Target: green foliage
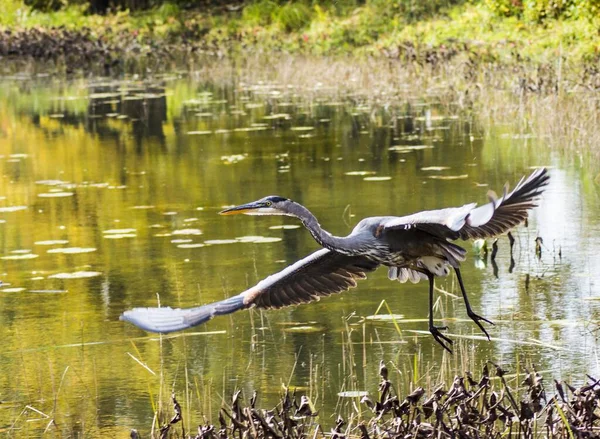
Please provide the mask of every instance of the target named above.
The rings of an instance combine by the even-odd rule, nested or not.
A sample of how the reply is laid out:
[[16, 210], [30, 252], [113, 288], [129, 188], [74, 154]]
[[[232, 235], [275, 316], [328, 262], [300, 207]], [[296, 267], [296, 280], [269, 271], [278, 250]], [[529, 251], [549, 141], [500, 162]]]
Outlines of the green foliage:
[[242, 15], [244, 20], [249, 24], [257, 26], [265, 26], [273, 24], [288, 32], [296, 31], [304, 27], [310, 22], [314, 11], [305, 2], [294, 2], [290, 1], [282, 4], [269, 0], [261, 0], [245, 7]]
[[[331, 0], [320, 2], [313, 0], [249, 0], [238, 13], [224, 8], [220, 2], [213, 0], [213, 6], [197, 6], [191, 9], [184, 7], [186, 0], [110, 0], [110, 4], [156, 5], [148, 9], [117, 9], [103, 15], [95, 14], [91, 5], [105, 0], [0, 0], [0, 26], [16, 28], [45, 27], [62, 27], [75, 30], [86, 27], [106, 41], [119, 43], [128, 38], [151, 46], [166, 38], [171, 42], [184, 41], [216, 47], [231, 46], [241, 42], [246, 48], [255, 45], [265, 50], [280, 49], [318, 54], [347, 53], [352, 52], [373, 55], [400, 56], [407, 51], [423, 53], [440, 51], [452, 56], [458, 53], [468, 53], [494, 60], [511, 58], [548, 60], [560, 53], [574, 59], [596, 60], [600, 49], [598, 42], [600, 26], [600, 0], [433, 0], [425, 2], [414, 0]], [[24, 3], [36, 2], [49, 6], [53, 1], [68, 5], [58, 10], [42, 12]]]
[[592, 19], [597, 18], [600, 11], [600, 0], [485, 0], [485, 2], [490, 9], [499, 16], [504, 16], [508, 17], [513, 16], [522, 18], [528, 21], [536, 22], [540, 23], [548, 19], [571, 18], [582, 18], [586, 17]]
[[275, 23], [281, 28], [289, 32], [299, 30], [307, 25], [310, 21], [312, 11], [307, 5], [301, 2], [293, 2], [291, 1], [276, 9], [273, 18]]
[[273, 14], [277, 11], [278, 5], [276, 2], [269, 0], [261, 0], [261, 1], [250, 4], [243, 9], [242, 17], [245, 22], [251, 25], [260, 26], [271, 24]]

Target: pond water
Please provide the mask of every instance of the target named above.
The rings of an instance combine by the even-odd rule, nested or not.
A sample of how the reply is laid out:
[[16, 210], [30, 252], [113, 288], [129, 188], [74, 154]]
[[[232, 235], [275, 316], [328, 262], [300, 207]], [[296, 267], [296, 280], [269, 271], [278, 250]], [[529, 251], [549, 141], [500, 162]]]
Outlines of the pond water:
[[[380, 107], [359, 94], [300, 89], [288, 84], [215, 84], [200, 75], [175, 74], [146, 80], [94, 78], [64, 81], [52, 77], [6, 76], [0, 81], [0, 276], [0, 335], [3, 345], [0, 355], [0, 429], [20, 437], [38, 437], [44, 430], [74, 437], [125, 436], [132, 427], [149, 434], [156, 406], [175, 390], [189, 427], [206, 419], [217, 422], [218, 407], [237, 388], [248, 398], [257, 389], [261, 407], [275, 404], [284, 384], [310, 396], [326, 425], [359, 398], [339, 398], [338, 391], [377, 391], [377, 365], [385, 359], [401, 394], [439, 381], [465, 369], [478, 370], [487, 359], [515, 372], [534, 366], [548, 378], [582, 381], [587, 373], [598, 376], [597, 339], [600, 269], [600, 206], [591, 168], [545, 147], [543, 139], [486, 121], [454, 104], [441, 102], [435, 90], [408, 93]], [[493, 340], [489, 343], [467, 318], [454, 277], [437, 280], [436, 318], [443, 318], [455, 343], [455, 356], [448, 356], [426, 332], [428, 309], [427, 285], [390, 283], [383, 268], [351, 291], [308, 305], [264, 312], [245, 311], [217, 318], [200, 327], [161, 338], [119, 320], [120, 313], [135, 306], [194, 306], [232, 296], [319, 248], [293, 217], [220, 217], [218, 210], [275, 193], [307, 205], [331, 233], [345, 236], [363, 216], [407, 214], [422, 210], [486, 201], [489, 188], [500, 193], [506, 180], [513, 185], [536, 166], [550, 166], [551, 182], [527, 224], [512, 231], [516, 240], [511, 259], [508, 237], [499, 237], [496, 262], [478, 256], [471, 242], [462, 243], [470, 251], [463, 273], [474, 309], [497, 323], [489, 329]], [[541, 257], [536, 256], [535, 240], [543, 237]]]

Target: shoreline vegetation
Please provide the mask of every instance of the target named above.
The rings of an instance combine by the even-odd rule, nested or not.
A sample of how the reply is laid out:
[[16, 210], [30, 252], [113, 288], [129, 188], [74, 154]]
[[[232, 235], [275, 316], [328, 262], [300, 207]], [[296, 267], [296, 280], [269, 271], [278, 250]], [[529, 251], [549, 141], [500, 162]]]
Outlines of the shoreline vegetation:
[[452, 61], [506, 65], [527, 64], [565, 70], [575, 67], [582, 69], [584, 75], [596, 74], [600, 58], [600, 2], [596, 0], [527, 1], [493, 0], [435, 0], [428, 2], [381, 0], [324, 2], [298, 1], [281, 2], [268, 0], [237, 2], [166, 2], [146, 0], [3, 0], [0, 5], [0, 55], [4, 58], [28, 58], [36, 60], [63, 62], [72, 68], [101, 61], [106, 69], [148, 57], [159, 60], [199, 53], [221, 57], [252, 53], [285, 53], [316, 56], [352, 55], [362, 58], [379, 58], [433, 66]]
[[[260, 396], [256, 392], [249, 398], [244, 398], [240, 390], [235, 392], [230, 401], [224, 403], [219, 412], [219, 426], [206, 421], [194, 427], [184, 416], [182, 408], [174, 393], [172, 397], [173, 417], [169, 416], [165, 407], [159, 418], [160, 428], [152, 427], [150, 438], [227, 438], [231, 437], [274, 438], [402, 438], [502, 438], [507, 437], [530, 438], [596, 438], [600, 432], [599, 418], [596, 412], [600, 396], [600, 381], [588, 375], [589, 382], [578, 387], [554, 380], [554, 392], [546, 392], [543, 376], [534, 369], [519, 376], [510, 375], [501, 367], [493, 363], [484, 365], [481, 375], [475, 379], [470, 372], [427, 390], [420, 386], [403, 395], [388, 378], [388, 368], [382, 360], [379, 369], [380, 380], [377, 392], [359, 391], [339, 392], [339, 399], [353, 401], [344, 417], [338, 414], [337, 418], [321, 416], [308, 396], [286, 387], [277, 405], [269, 410], [260, 408]], [[131, 438], [139, 438], [138, 430], [132, 430]], [[509, 385], [508, 381], [517, 383], [517, 387]]]

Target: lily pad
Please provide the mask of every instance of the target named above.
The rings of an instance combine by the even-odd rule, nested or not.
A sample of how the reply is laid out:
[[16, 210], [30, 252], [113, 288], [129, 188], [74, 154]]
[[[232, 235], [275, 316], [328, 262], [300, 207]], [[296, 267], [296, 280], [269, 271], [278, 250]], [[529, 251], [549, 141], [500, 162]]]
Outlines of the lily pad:
[[62, 192], [56, 192], [42, 193], [38, 194], [38, 197], [47, 198], [57, 198], [70, 197], [74, 195], [74, 193], [72, 192], [64, 192], [60, 191]]
[[451, 169], [447, 166], [429, 166], [427, 167], [422, 167], [421, 170], [424, 171], [439, 171]]
[[38, 257], [38, 255], [36, 254], [28, 253], [26, 254], [20, 254], [5, 256], [1, 257], [0, 259], [7, 260], [20, 260], [33, 259]]
[[396, 321], [404, 319], [404, 315], [398, 314], [377, 314], [375, 315], [366, 316], [365, 318], [366, 320], [375, 321]]
[[231, 244], [240, 242], [236, 239], [218, 239], [214, 240], [210, 240], [204, 241], [204, 244], [208, 245], [212, 245]]
[[53, 245], [57, 245], [68, 244], [69, 241], [67, 240], [46, 240], [44, 241], [37, 241], [33, 244], [38, 245], [48, 245], [46, 246]]
[[365, 181], [387, 181], [392, 179], [392, 177], [390, 176], [374, 176], [370, 177], [366, 177], [362, 179]]
[[104, 234], [127, 234], [136, 233], [136, 229], [130, 228], [126, 228], [122, 229], [111, 229], [103, 231]]
[[99, 276], [103, 273], [100, 272], [90, 271], [76, 271], [78, 272], [66, 273], [59, 273], [49, 276], [49, 278], [64, 279], [72, 279], [89, 278]]
[[192, 228], [188, 229], [183, 229], [175, 230], [171, 233], [174, 235], [200, 235], [202, 234], [201, 230], [197, 229], [193, 229]]
[[89, 248], [75, 247], [71, 247], [69, 248], [56, 248], [48, 250], [47, 253], [58, 253], [71, 254], [88, 253], [96, 251], [96, 248]]
[[431, 179], [446, 180], [451, 180], [464, 179], [468, 178], [468, 174], [463, 174], [459, 175], [435, 175], [429, 176], [427, 177]]
[[132, 233], [123, 233], [121, 234], [108, 234], [104, 235], [104, 238], [107, 239], [117, 239], [132, 238], [136, 238], [137, 236], [136, 234]]
[[374, 175], [377, 173], [374, 171], [348, 171], [350, 172], [345, 172], [345, 175], [354, 176], [361, 176]]
[[396, 152], [408, 152], [418, 150], [430, 149], [434, 147], [433, 146], [427, 145], [396, 145], [388, 148], [389, 151]]
[[0, 207], [0, 213], [4, 213], [13, 212], [19, 211], [27, 209], [27, 206], [9, 206], [5, 207]]
[[0, 292], [9, 293], [16, 293], [20, 292], [25, 291], [25, 288], [21, 287], [16, 287], [12, 288], [6, 288], [0, 289]]
[[252, 243], [269, 243], [278, 242], [282, 240], [281, 238], [275, 237], [250, 236], [246, 237], [235, 238], [237, 239], [241, 242]]
[[315, 333], [322, 332], [326, 329], [324, 327], [316, 326], [305, 325], [303, 326], [293, 326], [287, 327], [283, 329], [284, 332], [293, 333]]

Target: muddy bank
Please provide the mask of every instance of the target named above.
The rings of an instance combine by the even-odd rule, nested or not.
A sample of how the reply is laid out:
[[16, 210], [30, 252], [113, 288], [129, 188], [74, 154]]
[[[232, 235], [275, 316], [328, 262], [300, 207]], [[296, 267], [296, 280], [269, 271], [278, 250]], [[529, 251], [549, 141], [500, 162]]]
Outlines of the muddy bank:
[[151, 65], [156, 68], [163, 66], [163, 70], [173, 64], [183, 64], [188, 56], [199, 53], [219, 56], [223, 55], [220, 49], [209, 46], [207, 42], [199, 39], [180, 38], [176, 41], [139, 41], [135, 33], [128, 32], [100, 35], [90, 29], [70, 30], [59, 28], [33, 28], [19, 31], [3, 30], [0, 34], [0, 58], [5, 63], [15, 62], [20, 64], [27, 62], [51, 63], [65, 71], [72, 72], [92, 69], [96, 73], [118, 73], [125, 70], [131, 71]]
[[451, 70], [452, 75], [458, 74], [457, 79], [473, 85], [486, 85], [503, 86], [507, 84], [522, 91], [547, 94], [556, 93], [561, 87], [560, 81], [568, 81], [570, 86], [596, 90], [600, 89], [600, 69], [596, 62], [568, 65], [552, 62], [543, 64], [528, 62], [519, 58], [518, 52], [513, 59], [499, 60], [490, 48], [467, 42], [452, 42], [438, 47], [418, 46], [409, 41], [393, 48], [381, 49], [379, 56], [360, 56], [314, 57], [301, 49], [296, 53], [289, 53], [270, 44], [264, 45], [257, 36], [247, 35], [239, 38], [207, 36], [207, 29], [201, 28], [154, 39], [139, 35], [135, 31], [105, 32], [101, 34], [91, 29], [71, 30], [63, 28], [32, 28], [15, 31], [9, 30], [0, 31], [0, 58], [4, 64], [5, 74], [15, 64], [21, 66], [25, 63], [51, 64], [60, 72], [78, 72], [107, 74], [124, 72], [135, 73], [148, 69], [154, 71], [164, 71], [193, 66], [197, 68], [208, 57], [214, 59], [235, 59], [237, 64], [244, 64], [236, 61], [254, 58], [262, 58], [256, 65], [264, 65], [265, 61], [280, 64], [280, 57], [317, 60], [323, 59], [330, 64], [345, 64], [347, 68], [371, 69], [376, 76], [381, 68], [392, 70], [403, 69], [417, 75], [440, 74]]

